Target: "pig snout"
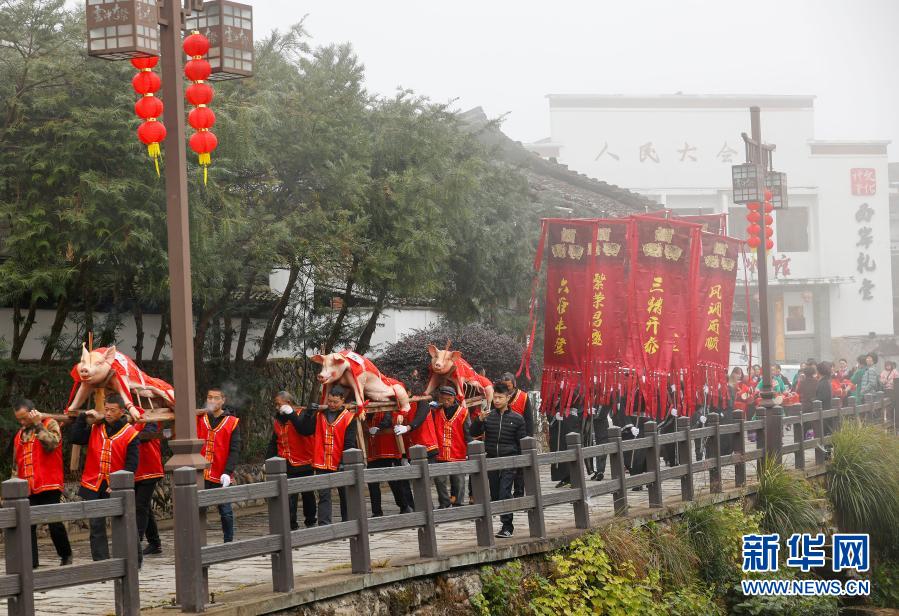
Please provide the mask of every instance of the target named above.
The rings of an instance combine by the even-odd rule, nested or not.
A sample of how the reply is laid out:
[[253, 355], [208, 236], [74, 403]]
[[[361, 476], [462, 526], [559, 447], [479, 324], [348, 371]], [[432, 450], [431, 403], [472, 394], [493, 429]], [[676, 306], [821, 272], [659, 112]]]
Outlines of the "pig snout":
[[333, 376], [333, 372], [327, 371], [329, 372], [323, 371], [317, 375], [317, 379], [321, 384], [327, 383], [331, 381]]

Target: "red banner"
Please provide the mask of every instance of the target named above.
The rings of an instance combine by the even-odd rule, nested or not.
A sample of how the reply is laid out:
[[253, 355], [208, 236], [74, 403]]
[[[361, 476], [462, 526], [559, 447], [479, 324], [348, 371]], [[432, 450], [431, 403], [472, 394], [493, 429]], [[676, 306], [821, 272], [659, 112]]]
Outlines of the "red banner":
[[590, 362], [588, 357], [592, 323], [592, 257], [596, 223], [591, 220], [547, 221], [545, 248], [548, 260], [545, 314], [544, 367], [541, 387], [543, 410], [555, 412], [557, 402], [559, 411], [566, 413], [576, 392], [585, 392], [586, 369]]
[[674, 385], [674, 404], [681, 402], [682, 407], [689, 412], [692, 407], [692, 396], [684, 396], [684, 392], [690, 389], [684, 379], [686, 370], [690, 365], [691, 348], [689, 344], [690, 318], [693, 299], [688, 291], [691, 287], [692, 237], [699, 233], [697, 225], [674, 220], [662, 220], [645, 217], [632, 217], [630, 225], [629, 241], [630, 257], [630, 325], [631, 366], [635, 371], [638, 386], [649, 416], [656, 417], [669, 406], [669, 385]]
[[596, 240], [594, 248], [591, 276], [591, 312], [590, 353], [592, 361], [589, 378], [591, 400], [608, 404], [612, 395], [618, 388], [621, 372], [621, 363], [628, 340], [627, 335], [627, 266], [628, 260], [627, 237], [628, 223], [625, 219], [611, 220], [596, 220]]
[[726, 394], [727, 374], [730, 350], [730, 328], [741, 242], [737, 239], [702, 232], [700, 241], [701, 251], [697, 264], [694, 288], [697, 308], [695, 312], [692, 341], [695, 354], [694, 382], [697, 388], [696, 395], [702, 402], [709, 402], [710, 398], [720, 404], [722, 396]]

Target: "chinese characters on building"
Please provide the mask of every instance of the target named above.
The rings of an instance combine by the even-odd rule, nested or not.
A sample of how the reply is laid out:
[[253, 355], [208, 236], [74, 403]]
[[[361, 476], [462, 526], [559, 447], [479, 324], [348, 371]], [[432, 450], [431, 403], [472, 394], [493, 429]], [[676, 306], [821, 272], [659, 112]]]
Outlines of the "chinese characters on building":
[[[605, 158], [618, 162], [628, 159], [627, 152], [634, 152], [640, 163], [661, 163], [662, 155], [657, 149], [653, 141], [648, 141], [638, 146], [636, 150], [624, 150], [616, 148], [618, 153], [613, 153], [608, 142], [604, 141], [601, 148], [598, 148], [593, 161], [599, 161]], [[683, 147], [675, 147], [664, 152], [665, 156], [671, 156], [670, 161], [675, 159], [681, 163], [699, 162], [702, 155], [699, 146], [693, 145], [684, 140]], [[718, 152], [713, 155], [709, 153], [706, 157], [713, 158], [721, 163], [732, 163], [738, 152], [725, 141]], [[856, 171], [869, 171], [873, 174], [873, 169], [861, 169]], [[852, 193], [855, 194], [874, 194], [873, 193]], [[713, 148], [707, 152], [714, 152]]]
[[852, 168], [850, 171], [851, 194], [857, 196], [870, 196], [876, 194], [876, 171], [872, 168]]
[[[864, 300], [873, 300], [872, 290], [876, 285], [865, 275], [876, 270], [876, 261], [872, 259], [868, 251], [873, 241], [873, 228], [870, 224], [874, 215], [874, 211], [866, 201], [865, 203], [860, 204], [855, 214], [855, 221], [859, 225], [857, 230], [858, 236], [856, 247], [860, 248], [856, 262], [856, 270], [862, 277], [858, 292]], [[853, 180], [853, 192], [855, 189], [855, 184]]]

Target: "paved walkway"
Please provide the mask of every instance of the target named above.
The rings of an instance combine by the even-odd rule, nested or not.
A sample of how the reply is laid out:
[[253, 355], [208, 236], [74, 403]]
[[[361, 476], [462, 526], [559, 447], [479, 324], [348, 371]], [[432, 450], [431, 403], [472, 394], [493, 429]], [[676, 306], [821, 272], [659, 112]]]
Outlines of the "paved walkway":
[[[114, 614], [112, 581], [45, 592], [36, 595], [36, 613], [44, 615], [85, 615]], [[175, 589], [172, 531], [163, 531], [164, 554], [145, 558], [140, 578], [142, 608], [165, 606], [173, 603]], [[215, 594], [256, 584], [271, 584], [271, 562], [269, 556], [253, 558], [211, 567], [209, 573], [209, 586], [213, 604]], [[293, 551], [295, 573], [299, 577], [306, 573], [349, 569], [349, 545], [347, 539]], [[397, 559], [418, 556], [417, 530], [410, 529], [372, 535], [370, 543], [373, 567], [382, 567]], [[474, 521], [442, 524], [437, 529], [438, 549], [465, 548], [476, 549]], [[268, 534], [267, 516], [263, 513], [255, 513], [237, 519], [237, 539]], [[574, 528], [572, 508], [569, 504], [547, 508], [545, 515], [547, 530]], [[613, 517], [612, 496], [607, 495], [591, 500], [591, 520], [595, 526]], [[680, 500], [680, 483], [677, 478], [663, 482], [663, 498], [667, 502]], [[208, 541], [215, 544], [221, 537], [217, 512], [212, 508], [209, 517]], [[91, 558], [86, 539], [73, 543], [76, 564], [86, 562]], [[645, 489], [639, 492], [628, 491], [628, 503], [633, 507], [648, 507], [648, 494]], [[385, 514], [398, 513], [388, 487], [384, 484], [381, 491]], [[41, 547], [41, 563], [59, 562], [48, 539]], [[694, 478], [696, 496], [708, 493], [708, 473], [702, 473]], [[527, 534], [527, 520], [525, 512], [514, 515], [518, 534]], [[725, 490], [734, 488], [733, 466], [723, 470], [723, 486]], [[547, 467], [541, 481], [544, 493], [553, 492], [555, 488]], [[756, 464], [747, 464], [747, 482], [752, 483], [756, 475]], [[814, 464], [814, 450], [806, 452], [806, 466], [811, 469]], [[784, 457], [785, 465], [792, 467], [794, 458], [792, 454]], [[339, 519], [336, 494], [333, 514]], [[754, 443], [747, 443], [747, 452], [755, 448]], [[792, 435], [788, 432], [784, 441], [792, 441]]]

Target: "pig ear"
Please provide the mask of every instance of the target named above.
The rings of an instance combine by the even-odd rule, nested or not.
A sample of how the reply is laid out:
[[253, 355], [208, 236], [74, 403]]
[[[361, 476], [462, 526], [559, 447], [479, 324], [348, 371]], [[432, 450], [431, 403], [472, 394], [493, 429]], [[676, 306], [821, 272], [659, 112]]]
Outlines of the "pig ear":
[[116, 352], [116, 348], [114, 345], [110, 345], [106, 350], [104, 360], [110, 364], [115, 358]]
[[81, 364], [82, 363], [86, 364], [90, 363], [90, 355], [88, 352], [85, 344], [82, 344]]
[[323, 364], [324, 362], [324, 356], [320, 354], [315, 354], [310, 358], [314, 363]]
[[438, 351], [437, 347], [433, 344], [429, 344], [427, 348], [429, 355], [434, 359], [437, 355]]
[[451, 356], [452, 360], [456, 360], [461, 359], [462, 355], [460, 351], [452, 351]]

